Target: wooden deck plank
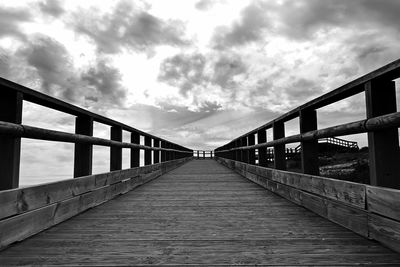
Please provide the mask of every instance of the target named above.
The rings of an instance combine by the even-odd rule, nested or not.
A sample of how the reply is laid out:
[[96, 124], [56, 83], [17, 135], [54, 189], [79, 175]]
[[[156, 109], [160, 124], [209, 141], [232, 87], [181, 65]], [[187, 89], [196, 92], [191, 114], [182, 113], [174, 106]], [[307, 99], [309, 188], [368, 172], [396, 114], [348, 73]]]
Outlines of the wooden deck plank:
[[364, 238], [276, 195], [262, 188], [212, 160], [196, 160], [186, 164], [137, 189], [90, 210], [22, 242], [14, 245], [0, 253], [0, 263], [6, 265], [117, 265], [163, 265], [186, 264], [211, 265], [328, 265], [400, 265], [400, 255], [384, 247], [378, 243]]

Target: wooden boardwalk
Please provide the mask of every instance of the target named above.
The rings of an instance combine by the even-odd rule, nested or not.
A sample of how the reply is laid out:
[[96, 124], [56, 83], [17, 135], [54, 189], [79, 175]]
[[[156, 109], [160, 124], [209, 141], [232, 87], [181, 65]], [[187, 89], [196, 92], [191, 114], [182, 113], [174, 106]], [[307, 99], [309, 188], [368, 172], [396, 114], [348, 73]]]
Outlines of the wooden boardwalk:
[[347, 230], [252, 183], [212, 160], [194, 160], [157, 179], [126, 194], [88, 211], [24, 241], [13, 245], [0, 253], [0, 265], [4, 266], [25, 264], [34, 265], [171, 265], [179, 264], [210, 265], [343, 265], [368, 264], [375, 266], [379, 264], [400, 265], [400, 256], [376, 242], [365, 239]]

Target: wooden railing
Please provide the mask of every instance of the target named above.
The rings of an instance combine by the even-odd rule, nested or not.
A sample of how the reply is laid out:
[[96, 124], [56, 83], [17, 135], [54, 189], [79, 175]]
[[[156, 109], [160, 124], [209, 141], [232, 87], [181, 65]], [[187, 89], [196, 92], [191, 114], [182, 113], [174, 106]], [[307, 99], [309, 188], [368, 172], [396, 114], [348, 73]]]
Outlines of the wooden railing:
[[193, 156], [198, 159], [214, 158], [213, 157], [213, 151], [201, 150], [194, 150], [193, 153], [194, 153]]
[[[319, 175], [318, 152], [318, 139], [339, 136], [363, 133], [368, 133], [370, 177], [370, 184], [393, 188], [400, 188], [400, 166], [399, 162], [400, 158], [398, 128], [400, 124], [400, 114], [396, 108], [396, 91], [394, 79], [400, 78], [400, 60], [397, 60], [313, 100], [292, 110], [285, 114], [243, 135], [216, 149], [214, 154], [218, 157], [229, 159], [255, 165], [255, 150], [258, 149], [259, 158], [258, 165], [267, 167], [267, 147], [274, 147], [274, 168], [280, 170], [286, 170], [285, 144], [301, 142], [301, 158], [302, 172], [306, 174]], [[366, 119], [322, 129], [317, 129], [317, 110], [320, 108], [357, 94], [365, 91], [366, 103]], [[300, 128], [300, 134], [285, 137], [284, 123], [295, 118], [299, 118]], [[266, 141], [266, 130], [272, 128], [273, 136], [273, 141]], [[259, 143], [255, 144], [255, 135]]]
[[[74, 143], [75, 147], [73, 177], [92, 175], [92, 163], [93, 145], [105, 146], [110, 147], [110, 171], [122, 170], [122, 148], [131, 148], [130, 163], [131, 168], [139, 167], [140, 159], [140, 150], [144, 150], [144, 166], [185, 158], [194, 156], [192, 150], [161, 138], [144, 132], [129, 126], [78, 107], [4, 79], [0, 78], [0, 167], [1, 173], [0, 190], [4, 190], [19, 187], [19, 173], [21, 142], [21, 138], [27, 138]], [[72, 115], [76, 116], [75, 133], [62, 132], [25, 125], [21, 125], [22, 117], [22, 109], [23, 101], [27, 101]], [[111, 126], [110, 139], [93, 137], [93, 122], [97, 122]], [[131, 142], [122, 142], [122, 134], [124, 130], [131, 134]], [[140, 144], [140, 136], [144, 136], [144, 144]]]

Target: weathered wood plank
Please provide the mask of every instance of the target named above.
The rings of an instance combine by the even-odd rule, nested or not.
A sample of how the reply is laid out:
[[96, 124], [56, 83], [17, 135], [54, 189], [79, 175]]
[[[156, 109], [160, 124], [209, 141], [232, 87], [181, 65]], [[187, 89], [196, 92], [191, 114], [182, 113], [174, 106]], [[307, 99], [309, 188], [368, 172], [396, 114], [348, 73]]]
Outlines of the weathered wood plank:
[[[363, 236], [368, 237], [368, 227], [367, 212], [364, 208], [365, 204], [365, 185], [342, 181], [315, 176], [265, 168], [257, 166], [244, 165], [244, 164], [235, 162], [235, 171], [252, 181], [285, 198], [314, 212], [319, 215], [343, 226]], [[226, 164], [223, 165], [230, 165], [226, 159], [218, 159]]]
[[[248, 172], [262, 176], [277, 182], [284, 184], [312, 193], [323, 196], [328, 198], [346, 203], [346, 204], [361, 208], [365, 208], [365, 204], [366, 186], [362, 184], [322, 177], [304, 174], [285, 171], [256, 166], [247, 165], [243, 163], [234, 162], [234, 169], [238, 171], [241, 175], [246, 176]], [[230, 160], [220, 159], [226, 167], [232, 166]]]
[[[280, 197], [276, 194], [262, 188], [211, 160], [200, 160], [191, 162], [133, 191], [87, 211], [18, 244], [13, 245], [0, 253], [0, 262], [5, 265], [18, 264], [32, 265], [36, 264], [57, 265], [199, 265], [306, 265], [359, 265], [400, 264], [400, 256], [376, 242], [361, 237], [354, 233]], [[249, 177], [263, 182], [268, 187], [289, 197], [301, 190], [255, 175]], [[141, 175], [106, 187], [108, 194], [97, 194], [100, 201], [126, 189], [123, 183], [141, 183]], [[92, 203], [94, 191], [81, 195], [87, 197], [88, 203]], [[67, 216], [69, 209], [59, 207], [59, 216]], [[329, 200], [326, 198], [329, 217]]]
[[[147, 166], [144, 168], [140, 168], [84, 177], [18, 189], [9, 190], [0, 192], [0, 199], [2, 203], [0, 222], [0, 248], [4, 247], [10, 243], [24, 239], [54, 225], [72, 217], [88, 209], [103, 203], [111, 199], [120, 194], [124, 194], [138, 186], [148, 182], [162, 175], [161, 169], [165, 164], [165, 168], [171, 169], [187, 161], [189, 159], [181, 159], [164, 164], [159, 164], [155, 166]], [[19, 232], [15, 227], [21, 227]], [[144, 173], [140, 174], [142, 170]]]
[[13, 242], [22, 240], [43, 230], [53, 225], [53, 221], [48, 219], [53, 217], [52, 216], [58, 204], [53, 204], [48, 206], [32, 211], [19, 215], [0, 221], [0, 249], [1, 249]]
[[369, 234], [370, 238], [378, 241], [390, 248], [400, 253], [400, 222], [393, 220], [377, 215], [373, 214], [369, 214], [368, 216]]
[[379, 187], [371, 186], [367, 186], [367, 204], [368, 211], [375, 213], [400, 221], [400, 190]]
[[365, 237], [368, 237], [368, 215], [367, 211], [356, 208], [343, 204], [339, 202], [331, 201], [327, 200], [327, 218], [332, 221]]
[[361, 208], [365, 208], [365, 195], [366, 189], [365, 185], [351, 182], [344, 181], [298, 173], [278, 170], [255, 166], [248, 166], [248, 171], [268, 178], [274, 181], [294, 187], [308, 192], [324, 196], [328, 198], [346, 203], [346, 204]]

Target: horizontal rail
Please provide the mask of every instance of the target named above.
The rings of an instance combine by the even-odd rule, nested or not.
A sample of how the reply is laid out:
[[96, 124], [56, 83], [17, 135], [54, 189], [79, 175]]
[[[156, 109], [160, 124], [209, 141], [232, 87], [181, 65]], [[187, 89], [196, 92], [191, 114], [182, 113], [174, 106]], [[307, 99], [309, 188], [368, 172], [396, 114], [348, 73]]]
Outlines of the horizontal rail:
[[22, 137], [26, 138], [53, 141], [88, 144], [111, 147], [130, 148], [157, 151], [179, 152], [183, 153], [194, 154], [190, 151], [147, 146], [131, 143], [122, 142], [106, 139], [84, 135], [58, 131], [52, 130], [29, 126], [27, 125], [17, 124], [0, 121], [0, 134], [4, 135], [8, 135], [16, 137]]
[[361, 133], [380, 130], [396, 127], [400, 127], [400, 112], [395, 112], [397, 113], [393, 113], [359, 121], [326, 128], [318, 130], [310, 131], [302, 134], [294, 135], [287, 137], [267, 142], [249, 146], [242, 146], [224, 150], [219, 150], [216, 152], [227, 152], [239, 150], [248, 150], [257, 149], [265, 147], [271, 147], [284, 144], [294, 143], [329, 137], [338, 136]]
[[[301, 142], [301, 171], [306, 174], [319, 175], [319, 167], [318, 147], [319, 139], [324, 138], [354, 134], [367, 133], [368, 137], [369, 171], [370, 175], [369, 184], [400, 189], [400, 181], [397, 177], [400, 172], [400, 167], [399, 163], [400, 155], [398, 129], [400, 125], [400, 116], [397, 111], [396, 94], [396, 85], [393, 80], [400, 77], [400, 59], [393, 62], [302, 105], [283, 115], [241, 136], [214, 150], [216, 156], [255, 165], [268, 166], [267, 153], [266, 147], [274, 147], [273, 165], [275, 169], [286, 170], [287, 166], [285, 151], [285, 144]], [[366, 108], [366, 119], [318, 130], [317, 109], [349, 97], [361, 92], [365, 92]], [[296, 135], [285, 136], [285, 122], [298, 117], [300, 133]], [[266, 130], [272, 128], [273, 141], [267, 142]], [[337, 140], [338, 144], [349, 145], [353, 144], [354, 149], [358, 149], [358, 145]], [[257, 162], [255, 158], [255, 149], [260, 149]], [[254, 141], [257, 134], [257, 143]]]
[[[19, 175], [21, 152], [21, 138], [27, 138], [43, 140], [74, 143], [74, 156], [73, 177], [80, 177], [92, 174], [93, 162], [93, 145], [110, 146], [110, 171], [121, 170], [123, 161], [122, 148], [130, 148], [130, 167], [132, 168], [160, 163], [183, 158], [193, 157], [192, 150], [185, 147], [105, 117], [20, 85], [4, 79], [0, 77], [0, 169], [2, 173], [2, 179], [0, 179], [0, 191], [19, 187]], [[23, 101], [30, 102], [75, 116], [75, 133], [70, 133], [50, 130], [26, 125], [22, 125]], [[93, 137], [94, 121], [110, 126], [110, 139]], [[130, 133], [130, 142], [123, 142], [123, 131]], [[141, 151], [145, 153], [142, 161]]]
[[363, 76], [340, 87], [327, 93], [304, 104], [259, 127], [236, 138], [231, 141], [235, 141], [248, 135], [257, 133], [259, 130], [272, 128], [274, 123], [279, 122], [285, 122], [298, 117], [301, 110], [312, 109], [317, 109], [328, 105], [344, 99], [364, 91], [364, 84], [374, 79], [378, 79], [392, 80], [398, 78], [400, 75], [400, 58], [378, 69]]
[[131, 132], [139, 133], [140, 135], [158, 139], [159, 140], [169, 142], [171, 142], [167, 140], [159, 137], [140, 130], [122, 123], [100, 115], [76, 106], [55, 98], [34, 90], [13, 82], [0, 77], [0, 87], [3, 91], [4, 89], [22, 93], [23, 97], [23, 100], [65, 113], [76, 116], [84, 116], [92, 118], [95, 121], [107, 125], [112, 126], [116, 126], [120, 127], [124, 130]]

